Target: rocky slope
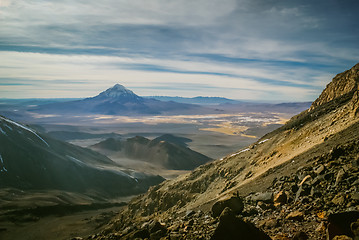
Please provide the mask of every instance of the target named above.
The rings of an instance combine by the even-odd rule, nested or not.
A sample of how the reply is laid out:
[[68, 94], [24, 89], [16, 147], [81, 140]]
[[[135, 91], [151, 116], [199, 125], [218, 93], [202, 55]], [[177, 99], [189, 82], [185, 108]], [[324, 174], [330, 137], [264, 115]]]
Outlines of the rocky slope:
[[359, 199], [358, 195], [359, 175], [358, 163], [359, 159], [359, 130], [358, 101], [359, 63], [351, 69], [336, 76], [309, 109], [294, 117], [282, 127], [266, 135], [257, 142], [248, 147], [223, 158], [201, 166], [191, 173], [153, 187], [145, 194], [133, 199], [125, 210], [109, 223], [105, 231], [89, 238], [94, 239], [259, 239], [358, 239], [359, 235]]
[[211, 159], [204, 155], [192, 150], [185, 145], [186, 138], [180, 138], [167, 134], [151, 140], [144, 137], [138, 136], [122, 141], [111, 138], [107, 139], [92, 146], [93, 149], [99, 151], [104, 151], [104, 154], [109, 153], [105, 150], [109, 150], [117, 153], [115, 155], [136, 160], [143, 161], [168, 169], [181, 170], [191, 170], [207, 162]]

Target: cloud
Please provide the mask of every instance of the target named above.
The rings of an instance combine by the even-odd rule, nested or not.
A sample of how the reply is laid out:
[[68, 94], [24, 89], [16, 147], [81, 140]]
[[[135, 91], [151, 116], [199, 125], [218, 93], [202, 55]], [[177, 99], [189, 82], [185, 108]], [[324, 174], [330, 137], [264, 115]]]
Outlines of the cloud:
[[[0, 10], [0, 58], [7, 61], [0, 61], [0, 69], [3, 77], [0, 81], [3, 85], [8, 84], [4, 79], [11, 79], [14, 83], [0, 93], [11, 95], [11, 87], [25, 89], [23, 85], [15, 85], [15, 79], [28, 79], [29, 82], [42, 81], [43, 87], [64, 89], [61, 94], [68, 96], [76, 92], [66, 93], [65, 85], [54, 81], [58, 79], [72, 87], [85, 81], [90, 86], [80, 94], [93, 94], [100, 88], [108, 87], [119, 81], [129, 87], [135, 87], [144, 94], [154, 90], [160, 95], [203, 95], [203, 92], [220, 96], [245, 97], [262, 100], [266, 98], [290, 101], [294, 98], [300, 100], [313, 100], [334, 74], [349, 68], [358, 61], [359, 51], [357, 44], [359, 42], [358, 17], [359, 4], [355, 1], [324, 0], [315, 1], [303, 0], [299, 1], [273, 0], [196, 0], [192, 1], [140, 0], [136, 1], [118, 0], [95, 1], [91, 0], [50, 0], [11, 1], [1, 1]], [[28, 95], [39, 85], [35, 84], [26, 89]], [[185, 88], [181, 84], [192, 86], [193, 90]], [[217, 90], [208, 90], [207, 86], [214, 86]]]
[[[1, 52], [0, 58], [8, 59], [7, 64], [11, 64], [14, 68], [4, 68], [1, 82], [20, 86], [13, 91], [21, 89], [28, 91], [29, 96], [23, 93], [21, 97], [31, 97], [31, 91], [38, 93], [40, 89], [43, 95], [46, 89], [58, 89], [57, 94], [46, 95], [46, 97], [54, 96], [59, 97], [86, 97], [95, 95], [116, 83], [120, 83], [134, 90], [138, 90], [139, 95], [179, 95], [191, 97], [200, 95], [217, 96], [256, 100], [283, 100], [294, 99], [293, 96], [297, 95], [296, 99], [309, 100], [321, 90], [313, 83], [309, 84], [298, 80], [292, 77], [292, 71], [282, 72], [277, 71], [275, 67], [269, 65], [258, 68], [256, 63], [247, 62], [240, 68], [233, 64], [223, 64], [217, 65], [217, 62], [166, 60], [146, 58], [124, 58], [113, 56], [79, 55], [63, 55], [32, 53]], [[13, 96], [9, 87], [3, 95], [7, 97]], [[144, 65], [148, 65], [145, 72]], [[316, 80], [323, 81], [322, 77]], [[164, 68], [160, 72], [159, 67]], [[304, 70], [303, 75], [307, 74]], [[317, 72], [316, 76], [321, 75]], [[322, 82], [318, 85], [325, 84]], [[25, 88], [24, 85], [30, 86]]]

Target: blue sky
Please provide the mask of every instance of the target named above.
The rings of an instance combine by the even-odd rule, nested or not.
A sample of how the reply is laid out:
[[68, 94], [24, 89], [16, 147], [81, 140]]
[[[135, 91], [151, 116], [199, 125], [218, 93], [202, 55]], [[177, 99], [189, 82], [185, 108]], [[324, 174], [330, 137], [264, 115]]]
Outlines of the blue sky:
[[217, 96], [245, 100], [285, 102], [314, 100], [336, 74], [350, 68], [359, 61], [359, 1], [337, 0], [210, 0], [105, 0], [101, 1], [87, 0], [0, 0], [0, 98], [11, 98], [86, 97], [93, 96], [117, 83], [124, 85], [139, 95], [198, 96]]

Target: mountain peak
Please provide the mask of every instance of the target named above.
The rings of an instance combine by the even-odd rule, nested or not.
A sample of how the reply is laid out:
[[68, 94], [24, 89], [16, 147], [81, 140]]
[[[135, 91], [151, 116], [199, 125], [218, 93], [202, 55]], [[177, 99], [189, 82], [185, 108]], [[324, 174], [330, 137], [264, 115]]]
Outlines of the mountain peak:
[[319, 106], [331, 101], [341, 98], [354, 98], [358, 95], [359, 85], [359, 62], [349, 70], [343, 72], [336, 75], [330, 83], [326, 87], [321, 94], [313, 103], [310, 109], [311, 110]]
[[120, 84], [115, 84], [114, 86], [102, 92], [97, 96], [100, 97], [107, 98], [120, 99], [133, 99], [140, 100], [141, 98], [132, 91]]

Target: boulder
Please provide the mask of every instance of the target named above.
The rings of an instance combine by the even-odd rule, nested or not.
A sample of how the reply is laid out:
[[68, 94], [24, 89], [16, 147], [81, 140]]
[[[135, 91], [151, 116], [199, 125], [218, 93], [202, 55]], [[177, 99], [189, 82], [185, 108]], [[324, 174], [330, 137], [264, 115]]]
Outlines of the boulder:
[[336, 179], [334, 186], [336, 186], [342, 181], [345, 176], [345, 171], [342, 169], [340, 169], [337, 174]]
[[314, 173], [317, 175], [319, 175], [323, 173], [325, 169], [324, 165], [320, 164], [322, 165], [317, 166], [314, 170]]
[[300, 197], [305, 196], [306, 196], [310, 195], [311, 191], [311, 186], [307, 185], [308, 184], [303, 184], [302, 186], [301, 184], [296, 194], [295, 201], [296, 202], [298, 201]]
[[278, 226], [278, 220], [273, 218], [272, 219], [268, 219], [260, 221], [258, 226], [261, 228], [272, 229]]
[[252, 224], [248, 222], [246, 222], [242, 219], [236, 216], [234, 212], [230, 208], [226, 207], [220, 216], [220, 220], [218, 225], [214, 233], [211, 238], [211, 240], [224, 240], [222, 239], [230, 240], [245, 239], [268, 240], [272, 239], [262, 231], [257, 228]]
[[157, 233], [159, 231], [164, 234], [167, 232], [167, 228], [159, 222], [155, 220], [155, 221], [152, 222], [149, 226], [149, 232], [152, 233]]
[[355, 222], [351, 223], [351, 229], [354, 236], [354, 239], [357, 240], [359, 239], [359, 220], [358, 218]]
[[287, 221], [288, 220], [291, 220], [300, 221], [304, 220], [304, 213], [301, 211], [295, 211], [290, 213], [286, 216]]
[[126, 240], [133, 239], [145, 239], [150, 237], [150, 234], [148, 230], [146, 229], [140, 229], [142, 230], [138, 230], [131, 233], [121, 238], [122, 239]]
[[333, 203], [336, 205], [344, 205], [345, 201], [345, 198], [342, 193], [338, 193], [337, 196], [336, 194], [332, 200], [332, 204]]
[[324, 222], [320, 222], [322, 223], [318, 223], [320, 224], [316, 227], [315, 231], [321, 233], [325, 233], [326, 228]]
[[339, 235], [337, 236], [336, 236], [332, 239], [335, 240], [352, 240], [354, 239], [345, 235]]
[[[359, 219], [359, 211], [351, 211], [349, 212], [345, 212], [339, 213], [328, 215], [327, 239], [330, 240], [334, 239], [335, 236], [345, 235], [349, 237], [354, 238], [355, 236], [353, 232], [352, 233], [351, 224], [358, 221], [356, 220]], [[355, 227], [355, 224], [353, 224], [353, 227]]]
[[351, 194], [351, 199], [357, 201], [359, 201], [359, 192], [355, 192]]
[[216, 202], [212, 207], [212, 213], [213, 217], [218, 217], [226, 207], [230, 208], [234, 213], [238, 214], [242, 212], [244, 207], [243, 201], [240, 197], [234, 196], [230, 197], [224, 198]]
[[300, 231], [302, 232], [299, 232], [294, 235], [293, 240], [305, 240], [309, 239], [308, 235], [304, 232]]
[[260, 201], [264, 202], [269, 203], [273, 202], [273, 193], [271, 192], [260, 192], [256, 193], [254, 195], [250, 196], [250, 200], [257, 202]]
[[283, 233], [279, 233], [281, 234], [278, 234], [271, 239], [274, 240], [291, 240], [291, 238], [290, 238], [284, 234]]
[[284, 204], [287, 203], [287, 196], [285, 192], [283, 191], [281, 191], [277, 194], [276, 194], [273, 200], [274, 204], [274, 206], [279, 206]]

